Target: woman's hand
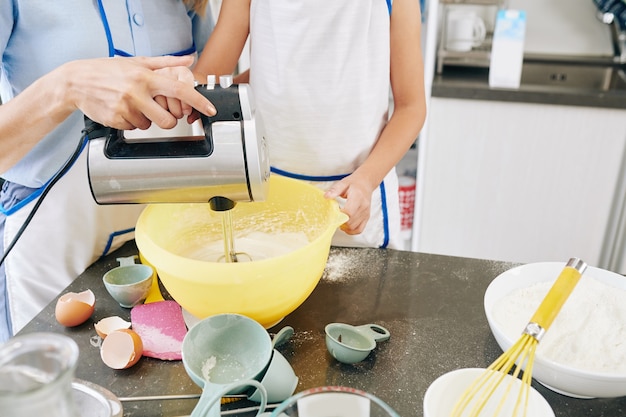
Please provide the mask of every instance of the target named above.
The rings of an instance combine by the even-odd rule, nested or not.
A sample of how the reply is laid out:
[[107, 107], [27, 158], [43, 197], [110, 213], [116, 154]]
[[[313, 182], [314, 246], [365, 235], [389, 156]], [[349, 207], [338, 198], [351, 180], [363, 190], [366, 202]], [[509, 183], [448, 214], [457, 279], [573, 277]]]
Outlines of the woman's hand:
[[176, 57], [172, 56], [156, 57], [108, 58], [74, 61], [61, 67], [64, 77], [65, 94], [69, 97], [71, 104], [92, 119], [104, 125], [123, 130], [146, 129], [153, 123], [165, 129], [174, 127], [179, 119], [186, 116], [191, 123], [197, 116], [192, 116], [193, 108], [208, 116], [216, 114], [214, 106], [201, 94], [194, 89], [194, 76], [188, 67], [193, 63], [193, 56]]

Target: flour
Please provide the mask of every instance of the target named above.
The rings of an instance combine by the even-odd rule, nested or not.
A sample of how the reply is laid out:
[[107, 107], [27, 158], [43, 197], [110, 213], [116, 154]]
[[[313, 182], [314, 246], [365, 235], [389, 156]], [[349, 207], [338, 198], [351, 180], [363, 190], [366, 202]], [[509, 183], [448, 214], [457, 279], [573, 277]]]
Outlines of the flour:
[[[537, 347], [537, 355], [561, 364], [594, 372], [621, 374], [626, 373], [626, 291], [609, 286], [589, 276], [585, 275], [579, 282]], [[543, 282], [513, 292], [500, 300], [494, 306], [492, 315], [509, 339], [517, 340], [528, 322], [551, 287], [552, 282]]]
[[337, 282], [346, 280], [349, 276], [347, 273], [353, 265], [352, 266], [353, 262], [351, 258], [348, 254], [334, 253], [329, 256], [322, 279], [329, 282]]
[[201, 369], [202, 378], [206, 381], [216, 384], [225, 384], [245, 379], [250, 377], [250, 367], [241, 362], [240, 361], [237, 355], [225, 354], [220, 354], [219, 358], [213, 355], [211, 356], [203, 362]]
[[217, 363], [217, 359], [215, 356], [211, 356], [203, 363], [201, 371], [202, 372], [202, 376], [205, 381], [210, 381], [210, 376], [211, 370], [215, 367]]
[[[276, 233], [252, 232], [245, 235], [239, 236], [234, 239], [234, 247], [236, 253], [244, 253], [250, 256], [239, 256], [239, 261], [249, 261], [250, 259], [257, 261], [271, 258], [287, 254], [299, 248], [306, 246], [309, 242], [305, 233], [301, 232], [294, 233], [288, 232]], [[189, 248], [184, 255], [189, 258], [202, 261], [215, 262], [223, 258], [225, 254], [224, 243], [223, 239], [205, 244], [199, 244], [195, 247]]]

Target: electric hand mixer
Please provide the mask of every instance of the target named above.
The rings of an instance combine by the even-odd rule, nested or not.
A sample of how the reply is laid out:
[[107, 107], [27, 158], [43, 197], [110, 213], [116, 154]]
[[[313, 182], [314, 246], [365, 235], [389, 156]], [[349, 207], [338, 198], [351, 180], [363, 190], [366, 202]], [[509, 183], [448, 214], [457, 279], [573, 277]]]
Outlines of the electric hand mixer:
[[126, 138], [122, 131], [100, 125], [86, 118], [86, 127], [89, 132], [88, 155], [88, 175], [92, 194], [98, 204], [142, 203], [210, 203], [212, 210], [225, 212], [225, 247], [228, 245], [229, 261], [237, 261], [230, 230], [226, 234], [226, 222], [230, 220], [229, 211], [239, 201], [263, 201], [267, 195], [270, 174], [268, 152], [261, 120], [256, 116], [250, 87], [246, 84], [232, 84], [232, 76], [221, 76], [219, 85], [210, 82], [195, 88], [211, 101], [217, 110], [217, 114], [212, 117], [201, 115], [204, 136], [167, 137], [132, 139]]

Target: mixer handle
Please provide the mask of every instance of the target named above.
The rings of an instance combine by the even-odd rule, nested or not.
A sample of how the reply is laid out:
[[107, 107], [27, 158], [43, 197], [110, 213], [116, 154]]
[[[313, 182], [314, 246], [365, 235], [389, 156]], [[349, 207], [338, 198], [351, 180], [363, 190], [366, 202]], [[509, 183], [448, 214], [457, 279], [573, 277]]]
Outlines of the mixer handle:
[[212, 137], [210, 136], [204, 138], [193, 136], [131, 140], [125, 138], [123, 130], [119, 130], [101, 125], [85, 116], [85, 130], [90, 140], [105, 138], [104, 153], [108, 159], [134, 159], [149, 158], [206, 157], [211, 155], [214, 149]]
[[93, 138], [107, 136], [111, 129], [92, 120], [87, 116], [85, 114], [84, 119], [85, 128], [83, 130], [83, 134], [89, 138]]
[[243, 122], [244, 118], [239, 97], [239, 89], [237, 83], [226, 87], [216, 86], [212, 88], [202, 85], [195, 86], [196, 90], [212, 102], [218, 111], [216, 115], [210, 117], [203, 114], [200, 115], [204, 131], [204, 141], [201, 136], [188, 136], [134, 139], [125, 138], [123, 130], [119, 130], [101, 125], [85, 116], [85, 131], [90, 139], [105, 138], [106, 142], [104, 149], [106, 157], [110, 159], [141, 158], [147, 158], [208, 157], [214, 152], [214, 138], [212, 124], [216, 122]]

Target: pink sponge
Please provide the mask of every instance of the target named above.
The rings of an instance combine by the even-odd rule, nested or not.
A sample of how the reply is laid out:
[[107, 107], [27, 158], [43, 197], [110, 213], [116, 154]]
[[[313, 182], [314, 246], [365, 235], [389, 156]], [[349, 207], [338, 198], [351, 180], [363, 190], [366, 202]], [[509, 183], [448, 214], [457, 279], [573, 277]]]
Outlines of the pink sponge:
[[182, 360], [182, 342], [187, 330], [180, 305], [172, 300], [167, 300], [145, 304], [141, 304], [132, 308], [131, 313], [131, 319], [132, 329], [141, 337], [143, 344], [143, 355], [159, 359], [170, 360]]

